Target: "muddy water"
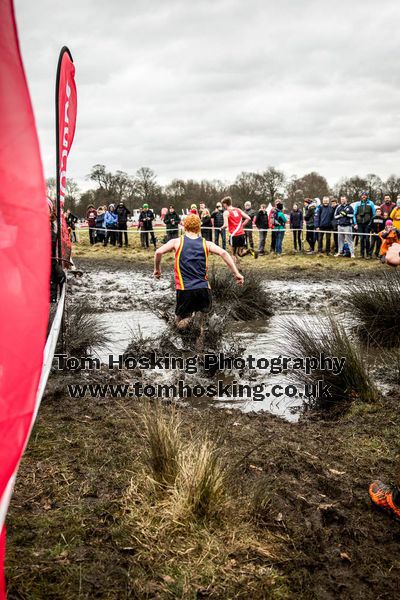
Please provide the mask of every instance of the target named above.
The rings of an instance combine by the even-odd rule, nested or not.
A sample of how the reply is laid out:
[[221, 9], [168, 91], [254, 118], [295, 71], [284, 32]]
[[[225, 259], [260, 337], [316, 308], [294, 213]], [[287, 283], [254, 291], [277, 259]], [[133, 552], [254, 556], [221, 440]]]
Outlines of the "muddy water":
[[118, 357], [124, 353], [132, 339], [134, 335], [141, 334], [144, 338], [156, 336], [160, 334], [165, 330], [166, 326], [165, 322], [149, 310], [144, 309], [140, 310], [134, 310], [114, 312], [106, 312], [98, 315], [97, 318], [109, 332], [110, 342], [106, 347], [96, 348], [93, 350], [103, 363], [108, 364], [109, 354]]
[[[155, 281], [149, 273], [118, 270], [112, 271], [92, 270], [81, 280], [72, 281], [71, 300], [90, 295], [90, 301], [102, 324], [109, 329], [111, 340], [107, 348], [97, 349], [97, 355], [106, 363], [110, 354], [117, 356], [125, 351], [134, 334], [140, 333], [144, 338], [158, 336], [166, 327], [165, 322], [157, 316], [157, 302], [167, 296], [174, 298], [169, 275], [163, 281]], [[293, 318], [302, 322], [309, 321], [320, 321], [324, 307], [334, 309], [340, 302], [345, 282], [329, 281], [322, 282], [298, 279], [293, 281], [266, 280], [265, 287], [273, 296], [276, 306], [276, 314], [267, 321], [259, 320], [246, 323], [232, 323], [231, 331], [240, 342], [240, 346], [245, 348], [244, 355], [271, 358], [283, 355], [288, 319]], [[246, 412], [265, 410], [294, 421], [303, 402], [298, 396], [290, 399], [272, 398], [257, 401], [237, 398], [228, 400], [215, 398], [214, 402], [221, 406], [234, 406]], [[239, 381], [243, 383], [264, 384], [270, 389], [275, 384], [283, 386], [294, 383], [291, 373], [272, 375], [264, 371], [258, 371]], [[173, 383], [174, 375], [169, 372], [153, 372], [144, 373], [148, 382]], [[162, 349], [158, 347], [157, 352], [162, 355]], [[156, 310], [150, 310], [149, 306]]]

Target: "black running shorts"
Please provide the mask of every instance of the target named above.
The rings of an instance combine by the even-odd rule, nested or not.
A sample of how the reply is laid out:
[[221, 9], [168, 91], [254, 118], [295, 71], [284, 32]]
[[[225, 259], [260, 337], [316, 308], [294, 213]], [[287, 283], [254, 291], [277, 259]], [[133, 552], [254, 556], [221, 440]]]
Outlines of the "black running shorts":
[[210, 288], [199, 288], [201, 289], [185, 290], [176, 290], [176, 307], [175, 314], [180, 317], [185, 318], [190, 316], [195, 312], [200, 312], [207, 313], [211, 311], [212, 305], [212, 294]]
[[235, 248], [243, 247], [246, 245], [245, 240], [245, 235], [237, 235], [235, 236], [230, 236], [230, 242], [232, 247]]

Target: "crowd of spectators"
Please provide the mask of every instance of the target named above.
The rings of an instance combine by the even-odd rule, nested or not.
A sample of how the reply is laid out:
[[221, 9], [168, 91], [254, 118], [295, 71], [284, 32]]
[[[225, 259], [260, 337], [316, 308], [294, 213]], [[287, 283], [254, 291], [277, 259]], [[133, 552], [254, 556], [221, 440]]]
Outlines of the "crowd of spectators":
[[[302, 205], [295, 203], [290, 211], [285, 210], [282, 199], [277, 199], [272, 207], [262, 204], [256, 209], [249, 200], [245, 202], [243, 209], [249, 218], [245, 226], [246, 247], [262, 256], [271, 252], [279, 256], [283, 253], [285, 234], [291, 232], [293, 240], [293, 252], [298, 253], [303, 252], [307, 254], [322, 253], [329, 255], [354, 257], [358, 245], [360, 258], [379, 258], [383, 260], [388, 249], [393, 242], [400, 242], [400, 194], [394, 203], [389, 195], [385, 195], [383, 202], [379, 205], [370, 200], [367, 193], [363, 192], [357, 202], [351, 204], [345, 195], [339, 198], [324, 196], [322, 200], [306, 198]], [[86, 217], [89, 229], [90, 244], [128, 246], [128, 223], [131, 211], [122, 203], [99, 207], [88, 206]], [[211, 211], [204, 203], [190, 205], [187, 214], [198, 214], [202, 222], [201, 233], [207, 241], [212, 241], [226, 249], [227, 241], [226, 231], [223, 227], [224, 209], [220, 201]], [[144, 203], [134, 224], [140, 232], [140, 242], [143, 248], [158, 247], [154, 226], [156, 215], [148, 204]], [[182, 222], [186, 214], [180, 214], [172, 204], [162, 217], [161, 242], [168, 241], [180, 235]], [[76, 241], [75, 225], [78, 219], [67, 210], [66, 217], [72, 241]]]

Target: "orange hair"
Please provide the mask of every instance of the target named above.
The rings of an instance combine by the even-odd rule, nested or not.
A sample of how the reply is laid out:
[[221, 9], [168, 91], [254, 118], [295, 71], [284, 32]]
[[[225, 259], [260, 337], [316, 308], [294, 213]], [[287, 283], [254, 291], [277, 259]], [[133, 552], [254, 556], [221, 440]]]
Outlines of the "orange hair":
[[193, 233], [200, 233], [201, 229], [201, 221], [198, 215], [194, 214], [189, 214], [185, 219], [183, 224], [184, 226], [185, 231], [187, 231]]

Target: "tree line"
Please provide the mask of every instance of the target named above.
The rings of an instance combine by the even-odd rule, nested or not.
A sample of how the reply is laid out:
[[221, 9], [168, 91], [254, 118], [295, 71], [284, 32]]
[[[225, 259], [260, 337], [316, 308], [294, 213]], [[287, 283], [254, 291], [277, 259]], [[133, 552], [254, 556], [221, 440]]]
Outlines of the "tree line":
[[[378, 204], [382, 201], [385, 194], [389, 194], [394, 201], [400, 192], [400, 178], [393, 174], [385, 181], [375, 174], [369, 174], [364, 177], [356, 176], [342, 179], [331, 188], [325, 177], [315, 171], [300, 177], [295, 176], [287, 177], [284, 172], [271, 166], [260, 172], [243, 171], [236, 178], [232, 184], [218, 179], [197, 181], [192, 179], [173, 179], [168, 185], [160, 186], [156, 174], [151, 168], [142, 167], [132, 176], [125, 172], [118, 170], [114, 172], [108, 171], [105, 165], [95, 164], [86, 178], [93, 183], [94, 187], [82, 193], [74, 179], [68, 179], [65, 200], [65, 209], [70, 208], [73, 213], [80, 217], [84, 217], [88, 205], [92, 204], [96, 207], [122, 201], [131, 211], [147, 203], [158, 213], [163, 207], [173, 204], [178, 212], [194, 203], [204, 202], [209, 208], [214, 208], [216, 202], [226, 195], [231, 195], [235, 204], [243, 205], [246, 200], [252, 201], [257, 208], [262, 202], [267, 204], [278, 198], [284, 199], [285, 207], [290, 209], [295, 202], [300, 203], [306, 198], [347, 195], [352, 202], [358, 199], [362, 191], [367, 191], [371, 200]], [[49, 198], [55, 198], [56, 183], [54, 178], [48, 178], [47, 183]]]

